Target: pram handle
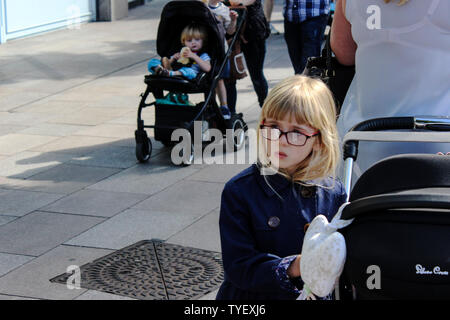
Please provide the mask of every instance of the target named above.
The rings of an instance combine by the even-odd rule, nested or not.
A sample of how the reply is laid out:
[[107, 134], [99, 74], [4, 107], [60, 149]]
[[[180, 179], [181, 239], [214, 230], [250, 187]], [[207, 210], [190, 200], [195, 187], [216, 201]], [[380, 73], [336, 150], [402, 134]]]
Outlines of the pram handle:
[[[371, 131], [394, 130], [411, 129], [409, 130], [422, 129], [436, 131], [450, 131], [450, 117], [443, 117], [422, 116], [418, 117], [401, 117], [379, 118], [367, 120], [356, 125], [348, 132], [357, 131]], [[345, 160], [350, 157], [356, 160], [358, 152], [358, 140], [349, 140], [344, 143], [343, 151], [344, 159]]]
[[[362, 122], [354, 126], [344, 138], [343, 153], [343, 157], [345, 162], [344, 177], [344, 186], [349, 198], [349, 196], [351, 185], [351, 177], [353, 162], [357, 160], [359, 140], [376, 141], [417, 141], [413, 139], [400, 138], [391, 133], [390, 134], [398, 139], [396, 140], [382, 139], [385, 137], [385, 133], [377, 133], [372, 131], [395, 130], [417, 130], [440, 131], [445, 131], [450, 132], [450, 117], [448, 116], [441, 117], [431, 116], [411, 116], [407, 117], [395, 117], [370, 119]], [[442, 140], [432, 139], [422, 140], [427, 141], [443, 142]], [[362, 131], [370, 131], [374, 133], [367, 132], [363, 135]], [[448, 138], [444, 143], [445, 142], [450, 142]], [[361, 134], [357, 134], [357, 132], [361, 132]], [[379, 136], [383, 136], [380, 140]]]

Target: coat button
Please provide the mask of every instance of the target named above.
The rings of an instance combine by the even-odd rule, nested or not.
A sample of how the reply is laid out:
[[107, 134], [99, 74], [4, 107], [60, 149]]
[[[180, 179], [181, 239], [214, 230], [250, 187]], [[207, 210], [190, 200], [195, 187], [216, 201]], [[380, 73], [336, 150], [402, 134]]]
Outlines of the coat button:
[[315, 192], [314, 187], [306, 187], [302, 186], [301, 191], [301, 196], [304, 198], [309, 198], [313, 197]]
[[273, 216], [269, 218], [268, 223], [269, 227], [273, 228], [277, 228], [280, 224], [280, 220], [277, 216]]

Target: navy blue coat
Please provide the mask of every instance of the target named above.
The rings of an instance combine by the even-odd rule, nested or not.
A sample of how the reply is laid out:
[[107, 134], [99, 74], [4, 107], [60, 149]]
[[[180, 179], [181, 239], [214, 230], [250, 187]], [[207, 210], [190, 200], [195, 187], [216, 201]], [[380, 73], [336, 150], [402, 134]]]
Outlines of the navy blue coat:
[[302, 285], [301, 279], [288, 279], [284, 271], [280, 273], [280, 266], [285, 257], [301, 254], [305, 224], [310, 223], [315, 216], [323, 213], [330, 221], [346, 198], [344, 188], [340, 182], [328, 178], [320, 181], [320, 185], [327, 187], [306, 187], [295, 184], [279, 174], [263, 176], [255, 164], [233, 177], [226, 185], [222, 194], [220, 216], [220, 231], [223, 263], [225, 274], [225, 279], [218, 292], [217, 299], [238, 300], [281, 299], [285, 300], [297, 298]]

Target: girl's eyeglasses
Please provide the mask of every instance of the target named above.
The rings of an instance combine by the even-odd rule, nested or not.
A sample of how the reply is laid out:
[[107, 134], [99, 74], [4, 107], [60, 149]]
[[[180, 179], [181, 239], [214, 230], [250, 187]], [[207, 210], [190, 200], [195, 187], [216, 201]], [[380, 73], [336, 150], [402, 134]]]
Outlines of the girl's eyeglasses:
[[276, 141], [280, 139], [282, 135], [286, 135], [287, 143], [291, 145], [298, 146], [304, 146], [309, 138], [319, 135], [319, 132], [313, 133], [315, 134], [310, 135], [297, 131], [290, 131], [286, 132], [282, 131], [278, 128], [265, 125], [261, 123], [260, 127], [262, 136], [266, 139], [272, 141]]

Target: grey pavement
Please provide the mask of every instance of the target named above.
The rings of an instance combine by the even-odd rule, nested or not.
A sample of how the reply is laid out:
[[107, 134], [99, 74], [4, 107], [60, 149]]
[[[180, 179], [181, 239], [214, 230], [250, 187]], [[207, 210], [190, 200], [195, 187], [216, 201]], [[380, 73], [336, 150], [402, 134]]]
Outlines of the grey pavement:
[[[218, 220], [221, 192], [226, 181], [249, 165], [243, 164], [197, 164], [187, 167], [176, 166], [171, 163], [169, 150], [153, 140], [153, 152], [149, 163], [141, 164], [136, 162], [134, 134], [139, 96], [145, 89], [144, 79], [147, 61], [156, 55], [156, 36], [161, 10], [167, 0], [154, 0], [148, 4], [131, 9], [127, 18], [116, 21], [84, 24], [78, 29], [67, 29], [9, 42], [0, 46], [0, 300], [37, 299], [128, 299], [121, 296], [86, 289], [70, 290], [64, 285], [48, 282], [52, 278], [65, 272], [69, 265], [81, 265], [142, 240], [160, 239], [169, 243], [220, 252]], [[265, 72], [270, 87], [293, 73], [283, 37], [282, 1], [277, 0], [271, 20], [281, 35], [273, 35], [268, 39]], [[260, 110], [249, 77], [238, 81], [238, 109], [250, 127], [255, 127]], [[153, 112], [146, 109], [143, 114], [146, 123], [153, 123]], [[214, 299], [216, 292], [211, 292], [202, 299]]]

